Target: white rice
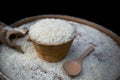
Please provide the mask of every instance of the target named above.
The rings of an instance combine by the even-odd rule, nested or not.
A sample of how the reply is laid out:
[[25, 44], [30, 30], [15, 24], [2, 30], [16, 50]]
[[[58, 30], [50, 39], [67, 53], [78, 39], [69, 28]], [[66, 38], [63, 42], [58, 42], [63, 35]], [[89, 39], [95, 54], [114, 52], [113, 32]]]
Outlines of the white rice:
[[32, 39], [42, 44], [53, 45], [55, 45], [67, 42], [74, 38], [75, 34], [75, 30], [73, 26], [67, 22], [63, 21], [65, 20], [55, 19], [43, 19], [37, 22], [33, 25], [31, 25], [29, 33], [31, 39]]
[[[4, 45], [0, 45], [0, 71], [7, 75], [11, 80], [115, 80], [119, 77], [120, 77], [120, 53], [120, 46], [117, 45], [115, 41], [108, 36], [101, 32], [86, 25], [81, 24], [73, 22], [68, 21], [64, 21], [70, 24], [76, 28], [78, 34], [79, 34], [75, 39], [69, 52], [67, 56], [62, 61], [55, 63], [50, 63], [38, 58], [37, 55], [37, 54], [32, 43], [28, 41], [27, 40], [28, 35], [27, 35], [23, 38], [18, 39], [16, 40], [17, 44], [21, 45], [23, 50], [24, 50], [25, 54], [21, 54], [18, 52]], [[68, 60], [70, 60], [76, 58], [82, 54], [86, 48], [90, 46], [91, 45], [95, 46], [95, 50], [88, 56], [84, 59], [82, 65], [83, 63], [82, 71], [79, 75], [75, 77], [67, 76], [64, 71], [62, 67], [64, 62]], [[24, 28], [24, 27], [28, 27], [28, 28], [36, 23], [37, 22], [34, 22], [30, 23], [20, 26], [18, 30]]]

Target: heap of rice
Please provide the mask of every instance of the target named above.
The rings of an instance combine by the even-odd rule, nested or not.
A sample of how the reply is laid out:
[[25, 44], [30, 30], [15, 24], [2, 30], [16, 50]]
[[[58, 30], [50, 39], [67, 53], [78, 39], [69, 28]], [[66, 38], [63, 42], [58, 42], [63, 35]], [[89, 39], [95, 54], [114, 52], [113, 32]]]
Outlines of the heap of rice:
[[30, 29], [29, 34], [31, 39], [37, 41], [38, 43], [50, 45], [55, 45], [68, 42], [69, 41], [74, 38], [75, 34], [75, 30], [73, 26], [69, 24], [69, 23], [59, 19], [43, 19], [37, 22], [33, 25], [30, 27]]
[[[18, 52], [4, 45], [0, 45], [0, 71], [2, 72], [12, 80], [115, 80], [119, 78], [120, 76], [120, 68], [119, 70], [120, 64], [120, 48], [115, 41], [105, 34], [97, 30], [90, 27], [89, 26], [74, 22], [62, 20], [63, 21], [70, 24], [71, 25], [75, 28], [76, 28], [78, 34], [79, 34], [74, 41], [72, 46], [66, 58], [63, 60], [59, 62], [55, 63], [49, 63], [37, 57], [37, 52], [36, 52], [32, 43], [33, 42], [27, 41], [28, 35], [27, 35], [23, 38], [18, 39], [16, 40], [17, 44], [21, 45], [23, 50], [24, 50], [25, 54], [21, 54]], [[76, 58], [82, 54], [86, 48], [90, 46], [91, 45], [95, 46], [95, 50], [88, 56], [84, 59], [82, 65], [83, 63], [82, 71], [79, 76], [73, 77], [66, 75], [62, 67], [64, 62], [68, 60], [70, 60]], [[33, 25], [38, 21], [38, 22], [41, 20], [37, 20], [27, 24], [25, 24], [19, 27], [18, 30], [23, 28], [26, 27], [28, 28]], [[57, 40], [53, 42], [55, 43], [59, 43], [59, 40]], [[50, 43], [52, 42], [48, 42], [46, 43]], [[67, 38], [63, 39], [66, 40], [66, 39]], [[42, 42], [45, 43], [45, 42], [46, 41]]]

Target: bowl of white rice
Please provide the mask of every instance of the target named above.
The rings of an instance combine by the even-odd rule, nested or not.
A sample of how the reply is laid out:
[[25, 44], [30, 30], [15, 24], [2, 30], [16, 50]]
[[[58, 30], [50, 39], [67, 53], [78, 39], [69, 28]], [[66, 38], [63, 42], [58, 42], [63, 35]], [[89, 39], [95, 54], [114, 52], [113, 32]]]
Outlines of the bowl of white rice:
[[39, 20], [33, 25], [31, 26], [29, 30], [29, 35], [32, 42], [33, 40], [33, 43], [37, 52], [38, 52], [38, 56], [41, 58], [50, 62], [56, 62], [62, 60], [67, 54], [69, 50], [69, 48], [70, 48], [74, 38], [75, 38], [76, 32], [74, 27], [70, 24], [65, 21], [60, 19], [48, 18], [47, 19], [43, 19]]

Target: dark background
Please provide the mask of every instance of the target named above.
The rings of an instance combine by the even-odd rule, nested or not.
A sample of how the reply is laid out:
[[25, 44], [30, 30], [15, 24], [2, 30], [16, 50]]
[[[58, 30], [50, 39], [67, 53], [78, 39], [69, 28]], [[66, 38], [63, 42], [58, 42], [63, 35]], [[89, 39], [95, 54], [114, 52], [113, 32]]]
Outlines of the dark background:
[[27, 7], [27, 4], [26, 7], [20, 8], [15, 8], [15, 6], [14, 6], [11, 8], [10, 9], [8, 5], [6, 8], [2, 8], [0, 12], [0, 21], [1, 21], [9, 25], [13, 23], [14, 23], [14, 22], [27, 17], [39, 15], [48, 14], [59, 14], [72, 16], [85, 19], [93, 22], [103, 26], [112, 31], [118, 35], [120, 36], [120, 31], [119, 26], [120, 28], [119, 15], [119, 10], [115, 10], [114, 8], [109, 10], [109, 8], [105, 8], [104, 10], [102, 9], [98, 9], [100, 8], [96, 9], [90, 8], [91, 9], [86, 8], [88, 9], [83, 9], [82, 7], [78, 8], [78, 7], [73, 8], [69, 7], [65, 8], [67, 7], [62, 7], [62, 6], [56, 9], [56, 7], [55, 6], [51, 7], [49, 7], [49, 6], [45, 8], [40, 6], [41, 7], [32, 8], [34, 7], [30, 8], [32, 7]]

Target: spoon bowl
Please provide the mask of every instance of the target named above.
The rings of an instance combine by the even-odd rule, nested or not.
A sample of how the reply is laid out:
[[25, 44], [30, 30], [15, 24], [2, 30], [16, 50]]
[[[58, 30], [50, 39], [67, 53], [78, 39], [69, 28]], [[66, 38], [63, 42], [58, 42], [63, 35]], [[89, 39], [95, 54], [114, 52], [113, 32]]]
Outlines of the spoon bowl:
[[67, 61], [67, 62], [63, 64], [63, 67], [66, 73], [69, 75], [69, 74], [74, 76], [75, 75], [79, 74], [81, 70], [81, 66], [79, 62], [75, 61]]

